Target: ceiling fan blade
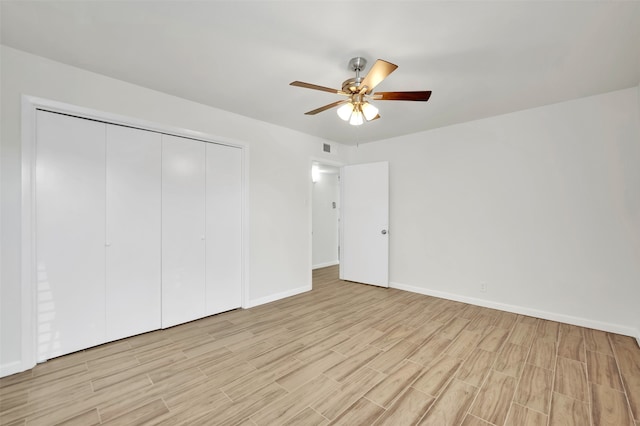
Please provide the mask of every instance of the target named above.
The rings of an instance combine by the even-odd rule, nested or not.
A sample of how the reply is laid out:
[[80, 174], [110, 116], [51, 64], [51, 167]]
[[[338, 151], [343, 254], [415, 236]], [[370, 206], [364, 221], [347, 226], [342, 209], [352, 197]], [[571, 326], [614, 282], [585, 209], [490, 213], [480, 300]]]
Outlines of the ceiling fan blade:
[[350, 101], [348, 100], [343, 100], [335, 102], [334, 102], [311, 111], [306, 112], [305, 115], [314, 115], [324, 111], [335, 107], [342, 104], [347, 103]]
[[331, 93], [345, 95], [349, 95], [341, 90], [339, 90], [330, 88], [313, 84], [297, 81], [295, 81], [290, 83], [291, 86], [293, 86], [311, 89], [323, 91]]
[[381, 82], [399, 66], [380, 59], [378, 59], [368, 73], [361, 83], [360, 87], [365, 86], [369, 87], [368, 88], [365, 93], [369, 93]]
[[372, 95], [373, 100], [390, 100], [413, 101], [425, 101], [429, 100], [432, 92], [430, 91], [407, 91], [403, 92], [377, 92]]

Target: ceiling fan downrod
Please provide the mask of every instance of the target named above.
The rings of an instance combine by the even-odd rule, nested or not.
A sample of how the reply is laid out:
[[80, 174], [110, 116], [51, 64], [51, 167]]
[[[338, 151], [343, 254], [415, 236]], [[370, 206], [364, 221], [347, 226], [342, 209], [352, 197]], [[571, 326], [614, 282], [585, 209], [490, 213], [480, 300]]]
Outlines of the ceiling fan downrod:
[[360, 77], [360, 72], [364, 70], [366, 66], [367, 62], [365, 58], [361, 57], [354, 57], [349, 61], [348, 65], [348, 69], [355, 72], [356, 74], [355, 78], [351, 78], [344, 81], [342, 85], [342, 90], [349, 93], [357, 92], [364, 77]]

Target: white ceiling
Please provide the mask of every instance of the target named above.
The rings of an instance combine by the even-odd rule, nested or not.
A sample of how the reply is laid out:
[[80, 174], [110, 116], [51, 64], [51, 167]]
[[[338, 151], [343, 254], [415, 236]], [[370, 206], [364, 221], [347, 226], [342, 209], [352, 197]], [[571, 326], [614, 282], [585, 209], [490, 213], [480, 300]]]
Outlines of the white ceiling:
[[[183, 1], [1, 1], [1, 41], [5, 45], [156, 90], [345, 144], [363, 143], [624, 88], [632, 87], [640, 82], [640, 2], [534, 1], [405, 2], [333, 1], [263, 1]], [[335, 88], [352, 75], [346, 64], [354, 56], [365, 56], [371, 65], [378, 57], [397, 64], [399, 68], [377, 87], [377, 91], [432, 90], [434, 94], [428, 102], [379, 101], [381, 119], [355, 128], [340, 120], [332, 109], [312, 117], [302, 113], [340, 99], [338, 95], [289, 86], [294, 79]]]

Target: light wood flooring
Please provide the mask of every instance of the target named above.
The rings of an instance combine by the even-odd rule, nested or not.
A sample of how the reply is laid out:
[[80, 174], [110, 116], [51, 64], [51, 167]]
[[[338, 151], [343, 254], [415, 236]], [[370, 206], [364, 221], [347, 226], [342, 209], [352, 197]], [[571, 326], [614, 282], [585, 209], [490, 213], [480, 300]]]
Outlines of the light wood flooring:
[[327, 425], [494, 425], [595, 425], [640, 426], [640, 349], [632, 338], [406, 292], [338, 281], [335, 267], [314, 271], [314, 291], [247, 310], [237, 310], [171, 328], [118, 341], [48, 361], [26, 372], [0, 379], [0, 423], [4, 425], [94, 425], [177, 424], [200, 425]]

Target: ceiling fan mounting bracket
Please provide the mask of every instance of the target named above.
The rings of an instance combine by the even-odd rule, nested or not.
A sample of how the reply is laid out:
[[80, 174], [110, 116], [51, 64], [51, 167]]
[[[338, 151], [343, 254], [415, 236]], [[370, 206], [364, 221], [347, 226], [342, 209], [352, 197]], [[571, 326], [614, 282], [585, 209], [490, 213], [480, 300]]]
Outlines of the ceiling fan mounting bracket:
[[364, 70], [365, 66], [366, 68], [367, 61], [365, 58], [361, 57], [354, 57], [349, 61], [348, 65], [348, 69], [352, 71], [358, 72]]

